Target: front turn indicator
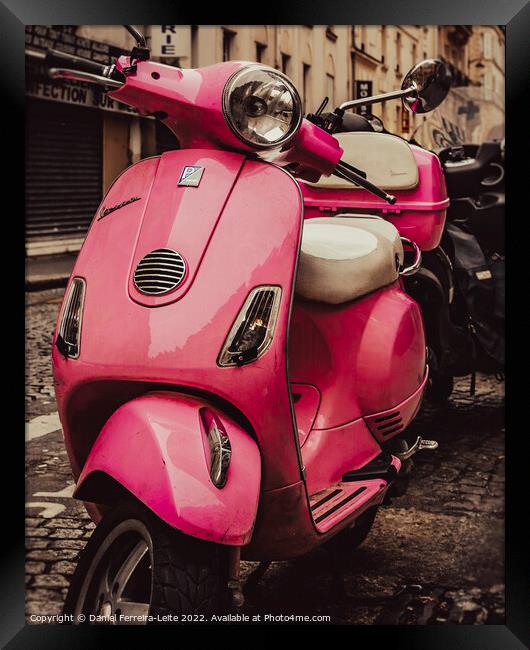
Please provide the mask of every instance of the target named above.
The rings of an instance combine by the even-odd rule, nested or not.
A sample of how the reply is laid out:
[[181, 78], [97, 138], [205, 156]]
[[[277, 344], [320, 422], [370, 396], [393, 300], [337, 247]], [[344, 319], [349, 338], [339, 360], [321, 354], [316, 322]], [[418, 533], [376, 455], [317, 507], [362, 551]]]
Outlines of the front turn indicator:
[[86, 286], [85, 280], [77, 277], [72, 279], [65, 301], [62, 317], [58, 326], [56, 341], [56, 345], [58, 349], [65, 357], [77, 359], [80, 353], [80, 345], [82, 318]]
[[220, 420], [208, 408], [202, 408], [200, 414], [207, 437], [209, 456], [209, 473], [213, 484], [219, 489], [223, 488], [227, 482], [227, 478], [232, 452], [232, 450], [229, 438]]
[[240, 366], [254, 361], [264, 354], [272, 342], [278, 316], [281, 298], [281, 287], [264, 285], [255, 288], [250, 292], [233, 325], [225, 341], [217, 360], [218, 365], [223, 367], [232, 366]]

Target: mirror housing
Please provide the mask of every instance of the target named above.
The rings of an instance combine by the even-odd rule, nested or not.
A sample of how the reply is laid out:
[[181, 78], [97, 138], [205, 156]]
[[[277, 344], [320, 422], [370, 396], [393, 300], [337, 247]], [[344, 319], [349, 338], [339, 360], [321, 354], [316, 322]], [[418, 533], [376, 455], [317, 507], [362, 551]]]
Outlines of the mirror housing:
[[416, 92], [402, 99], [404, 107], [414, 113], [420, 114], [429, 112], [435, 109], [443, 102], [447, 95], [451, 86], [452, 75], [447, 65], [442, 61], [438, 59], [427, 59], [414, 66], [406, 75], [402, 84], [402, 90], [414, 89]]

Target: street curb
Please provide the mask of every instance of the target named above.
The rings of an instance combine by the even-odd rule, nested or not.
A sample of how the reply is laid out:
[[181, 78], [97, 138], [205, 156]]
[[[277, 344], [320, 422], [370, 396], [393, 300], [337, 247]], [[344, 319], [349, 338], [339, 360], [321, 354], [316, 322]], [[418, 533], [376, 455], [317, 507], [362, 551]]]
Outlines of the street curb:
[[61, 274], [59, 275], [37, 275], [26, 277], [25, 282], [25, 287], [26, 291], [38, 291], [55, 288], [64, 287], [66, 286], [70, 275]]

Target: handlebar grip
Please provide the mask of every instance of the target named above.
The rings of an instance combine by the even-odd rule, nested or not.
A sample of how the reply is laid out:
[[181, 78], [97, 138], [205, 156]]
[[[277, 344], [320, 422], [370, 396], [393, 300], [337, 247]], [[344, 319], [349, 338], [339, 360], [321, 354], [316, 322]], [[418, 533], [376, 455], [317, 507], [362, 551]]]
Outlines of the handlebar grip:
[[49, 49], [47, 52], [45, 61], [48, 66], [53, 67], [67, 68], [99, 75], [103, 75], [108, 66], [100, 63], [53, 49]]

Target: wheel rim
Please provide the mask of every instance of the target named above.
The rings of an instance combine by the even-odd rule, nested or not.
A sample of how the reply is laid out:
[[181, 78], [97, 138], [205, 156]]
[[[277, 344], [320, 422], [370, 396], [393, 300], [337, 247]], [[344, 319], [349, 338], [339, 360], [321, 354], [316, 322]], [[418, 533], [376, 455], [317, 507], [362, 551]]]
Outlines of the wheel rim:
[[145, 618], [149, 612], [152, 588], [152, 541], [150, 533], [144, 524], [137, 520], [126, 520], [117, 525], [106, 537], [91, 561], [77, 599], [74, 614], [74, 622], [83, 621], [82, 614], [85, 621], [97, 624], [146, 624]]

